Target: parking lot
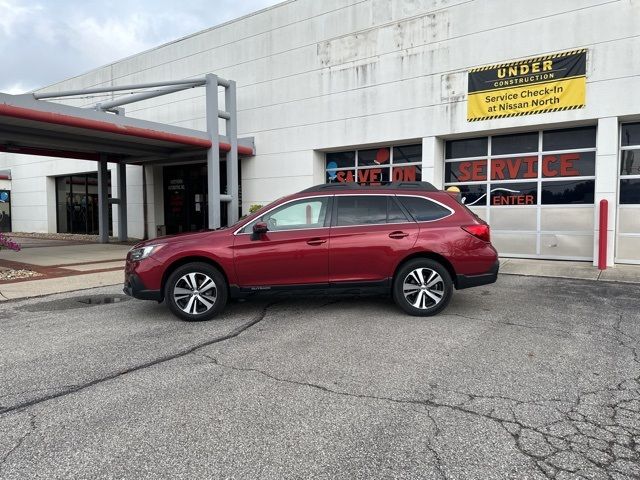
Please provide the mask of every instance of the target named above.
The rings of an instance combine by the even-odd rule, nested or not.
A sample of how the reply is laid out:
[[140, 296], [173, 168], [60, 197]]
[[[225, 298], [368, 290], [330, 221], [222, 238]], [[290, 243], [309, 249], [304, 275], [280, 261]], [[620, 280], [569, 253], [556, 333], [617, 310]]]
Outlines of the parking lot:
[[[121, 299], [116, 286], [0, 304], [0, 479], [49, 478], [411, 478], [494, 479], [515, 478], [639, 478], [640, 467], [640, 287], [630, 284], [502, 275], [495, 285], [457, 292], [445, 313], [429, 318], [408, 317], [385, 298], [264, 298], [231, 304], [218, 320], [190, 325], [174, 318], [162, 304]], [[113, 297], [116, 303], [85, 303]]]

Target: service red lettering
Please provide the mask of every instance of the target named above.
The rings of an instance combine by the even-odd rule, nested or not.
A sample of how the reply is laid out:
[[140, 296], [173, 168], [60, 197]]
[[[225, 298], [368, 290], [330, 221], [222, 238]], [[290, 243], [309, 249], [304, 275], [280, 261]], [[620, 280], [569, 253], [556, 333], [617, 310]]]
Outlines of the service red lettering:
[[579, 159], [579, 154], [575, 153], [568, 153], [560, 155], [560, 175], [564, 177], [569, 176], [579, 176], [580, 172], [574, 168], [573, 162]]

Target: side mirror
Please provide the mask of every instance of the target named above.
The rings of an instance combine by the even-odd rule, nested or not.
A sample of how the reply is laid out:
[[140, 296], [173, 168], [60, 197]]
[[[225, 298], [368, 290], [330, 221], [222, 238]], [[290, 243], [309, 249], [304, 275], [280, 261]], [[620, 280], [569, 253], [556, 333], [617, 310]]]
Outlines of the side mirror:
[[268, 231], [268, 227], [266, 222], [256, 222], [253, 226], [253, 231], [252, 240], [256, 240], [260, 239], [261, 235], [264, 234]]

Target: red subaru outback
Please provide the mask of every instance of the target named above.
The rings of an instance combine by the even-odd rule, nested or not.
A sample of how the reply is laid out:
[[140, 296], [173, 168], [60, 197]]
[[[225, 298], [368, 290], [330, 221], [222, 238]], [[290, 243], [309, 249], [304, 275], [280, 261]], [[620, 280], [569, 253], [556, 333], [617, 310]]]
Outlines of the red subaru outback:
[[377, 187], [342, 184], [319, 185], [278, 200], [232, 226], [221, 229], [159, 238], [137, 244], [127, 255], [124, 292], [134, 298], [164, 301], [179, 318], [190, 321], [207, 320], [221, 312], [230, 297], [240, 297], [265, 291], [306, 289], [339, 292], [377, 292], [391, 294], [396, 303], [409, 314], [423, 316], [433, 315], [444, 309], [450, 301], [454, 288], [461, 289], [495, 282], [498, 274], [497, 252], [490, 243], [489, 226], [450, 195], [425, 182], [406, 182]]

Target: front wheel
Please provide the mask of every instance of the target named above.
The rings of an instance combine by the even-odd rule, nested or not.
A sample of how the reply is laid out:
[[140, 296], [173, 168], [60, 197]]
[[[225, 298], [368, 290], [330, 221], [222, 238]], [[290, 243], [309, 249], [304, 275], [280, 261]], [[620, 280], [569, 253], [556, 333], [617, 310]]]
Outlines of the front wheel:
[[228, 296], [228, 290], [225, 278], [217, 268], [205, 263], [195, 262], [178, 267], [168, 278], [165, 287], [165, 299], [171, 311], [180, 318], [187, 321], [202, 321], [211, 319], [223, 310], [227, 302]]
[[429, 316], [437, 314], [447, 306], [453, 293], [453, 283], [450, 275], [446, 268], [438, 262], [430, 259], [416, 259], [408, 262], [400, 268], [394, 279], [393, 294], [394, 301], [406, 312], [415, 316]]

